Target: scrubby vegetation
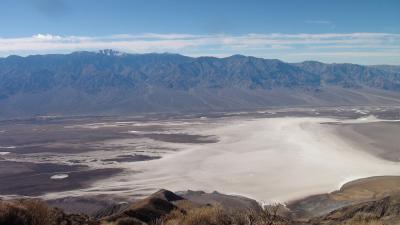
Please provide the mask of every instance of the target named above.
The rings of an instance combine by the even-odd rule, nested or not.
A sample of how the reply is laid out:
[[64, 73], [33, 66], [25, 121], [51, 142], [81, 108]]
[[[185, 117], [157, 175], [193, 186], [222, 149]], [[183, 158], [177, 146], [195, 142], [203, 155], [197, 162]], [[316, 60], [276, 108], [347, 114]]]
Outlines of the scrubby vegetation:
[[[186, 212], [179, 210], [175, 210], [166, 216], [155, 221], [150, 225], [390, 225], [400, 225], [400, 219], [393, 217], [390, 220], [379, 218], [374, 214], [362, 213], [357, 214], [352, 218], [342, 220], [342, 218], [338, 218], [338, 220], [326, 220], [322, 218], [315, 220], [304, 221], [292, 219], [288, 217], [278, 215], [278, 207], [268, 207], [259, 212], [256, 212], [252, 210], [244, 211], [226, 212], [221, 207], [215, 206], [209, 206], [207, 207], [195, 208]], [[136, 223], [132, 223], [129, 225], [136, 225]]]
[[155, 222], [154, 225], [282, 225], [289, 224], [289, 220], [282, 217], [277, 214], [278, 207], [274, 207], [266, 208], [264, 210], [257, 212], [253, 210], [241, 211], [228, 212], [224, 210], [218, 206], [207, 206], [205, 207], [195, 208], [187, 211], [177, 210], [172, 211], [171, 213]]
[[5, 201], [0, 201], [0, 225], [95, 225], [100, 224], [92, 219], [91, 221], [86, 215], [69, 215], [65, 214], [62, 210], [55, 208], [50, 207], [44, 202], [40, 200], [36, 199], [17, 199], [19, 200]]
[[0, 203], [0, 224], [20, 225], [24, 224], [35, 225], [51, 225], [55, 224], [55, 214], [54, 210], [50, 209], [44, 202], [37, 200], [31, 199], [26, 200], [19, 200], [3, 202]]
[[376, 216], [368, 214], [361, 214], [357, 215], [353, 218], [348, 221], [343, 223], [343, 225], [384, 225], [384, 223], [377, 218], [376, 217]]

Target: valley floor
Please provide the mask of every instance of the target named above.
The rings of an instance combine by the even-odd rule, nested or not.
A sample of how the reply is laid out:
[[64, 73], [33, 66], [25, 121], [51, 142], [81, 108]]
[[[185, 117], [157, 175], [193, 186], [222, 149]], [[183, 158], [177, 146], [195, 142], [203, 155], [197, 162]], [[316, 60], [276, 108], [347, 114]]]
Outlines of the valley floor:
[[0, 122], [0, 187], [0, 193], [4, 198], [19, 195], [37, 196], [50, 200], [66, 198], [97, 196], [107, 200], [112, 196], [119, 201], [142, 198], [163, 187], [173, 191], [194, 190], [215, 191], [249, 197], [265, 203], [280, 202], [289, 202], [311, 195], [330, 192], [339, 189], [342, 184], [355, 179], [376, 176], [400, 175], [399, 151], [400, 141], [400, 109], [392, 107], [332, 107], [326, 108], [271, 109], [255, 112], [245, 112], [181, 115], [160, 115], [128, 117], [40, 117], [27, 120], [9, 120]]

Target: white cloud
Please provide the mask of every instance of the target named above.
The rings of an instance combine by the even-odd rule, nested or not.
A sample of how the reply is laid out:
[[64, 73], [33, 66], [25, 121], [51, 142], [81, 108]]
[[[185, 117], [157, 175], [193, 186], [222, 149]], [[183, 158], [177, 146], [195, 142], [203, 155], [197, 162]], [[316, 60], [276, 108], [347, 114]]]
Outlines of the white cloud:
[[37, 35], [33, 35], [32, 38], [40, 40], [48, 41], [57, 40], [61, 40], [62, 38], [61, 36], [57, 36], [49, 34], [35, 34]]
[[344, 57], [350, 57], [348, 56], [355, 57], [400, 57], [400, 52], [385, 52], [365, 51], [341, 51], [339, 52], [316, 52], [296, 53], [292, 53], [289, 55], [302, 56], [319, 56]]
[[344, 55], [350, 57], [391, 57], [390, 62], [398, 60], [400, 65], [399, 51], [400, 47], [400, 34], [382, 33], [333, 33], [311, 34], [304, 33], [294, 34], [283, 34], [279, 33], [263, 34], [251, 33], [242, 35], [212, 34], [199, 35], [191, 34], [167, 34], [145, 33], [143, 34], [121, 34], [105, 36], [63, 36], [48, 34], [37, 34], [30, 37], [6, 38], [0, 38], [0, 55], [21, 54], [19, 55], [68, 52], [80, 50], [95, 50], [109, 48], [133, 53], [156, 52], [175, 52], [194, 56], [203, 55], [212, 55], [217, 56], [233, 54], [244, 54], [285, 59], [294, 55], [301, 56], [305, 59], [317, 59], [322, 56], [327, 57]]

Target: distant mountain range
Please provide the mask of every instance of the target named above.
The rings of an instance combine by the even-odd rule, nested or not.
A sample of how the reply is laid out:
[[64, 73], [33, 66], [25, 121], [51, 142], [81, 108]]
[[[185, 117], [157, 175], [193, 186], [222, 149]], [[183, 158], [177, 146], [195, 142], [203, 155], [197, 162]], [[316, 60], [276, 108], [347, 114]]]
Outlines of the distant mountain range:
[[0, 117], [4, 118], [9, 117], [62, 114], [62, 115], [91, 114], [130, 114], [148, 112], [202, 112], [220, 110], [242, 110], [276, 106], [322, 106], [345, 105], [400, 105], [400, 66], [366, 66], [351, 64], [327, 64], [314, 61], [308, 61], [300, 63], [287, 63], [274, 59], [267, 59], [238, 55], [223, 58], [205, 57], [194, 58], [176, 54], [130, 54], [109, 50], [104, 50], [97, 52], [76, 52], [69, 54], [60, 54], [38, 55], [24, 57], [12, 56], [0, 59]]

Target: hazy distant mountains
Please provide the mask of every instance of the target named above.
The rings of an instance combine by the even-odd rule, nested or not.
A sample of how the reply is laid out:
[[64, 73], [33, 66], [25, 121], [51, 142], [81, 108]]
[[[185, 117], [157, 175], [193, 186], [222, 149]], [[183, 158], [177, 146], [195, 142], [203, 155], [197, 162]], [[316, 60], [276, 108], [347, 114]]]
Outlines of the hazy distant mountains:
[[27, 116], [41, 114], [126, 114], [140, 112], [201, 111], [216, 110], [237, 110], [273, 106], [324, 105], [365, 105], [400, 104], [400, 68], [396, 66], [365, 66], [350, 64], [327, 64], [311, 61], [292, 64], [273, 59], [264, 59], [239, 55], [223, 58], [203, 57], [195, 58], [174, 54], [127, 54], [109, 50], [105, 50], [98, 52], [77, 52], [65, 55], [58, 54], [30, 56], [26, 57], [12, 56], [0, 59], [0, 117]]

